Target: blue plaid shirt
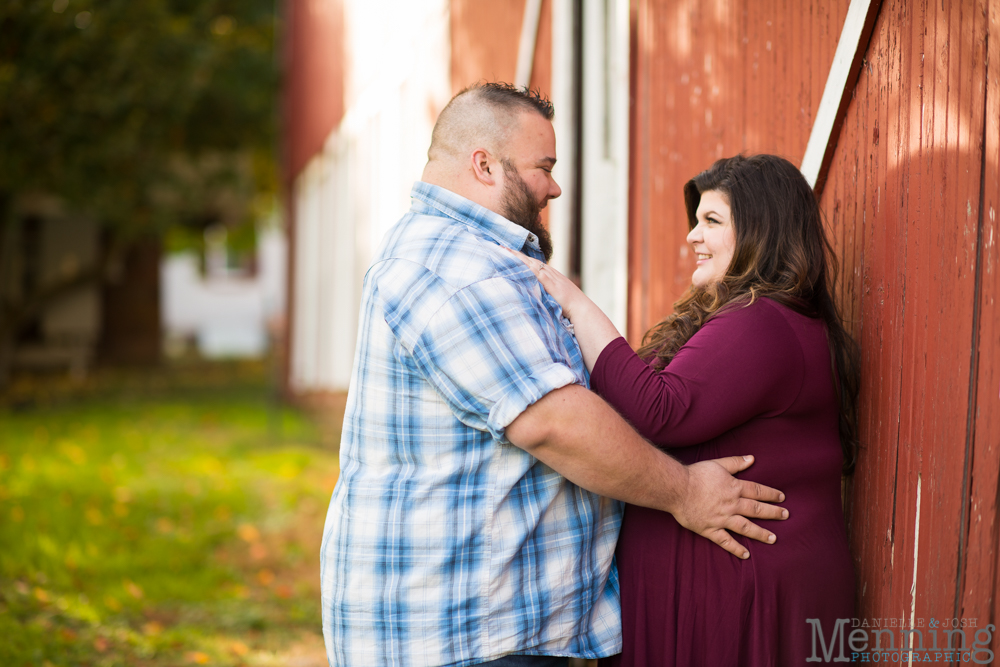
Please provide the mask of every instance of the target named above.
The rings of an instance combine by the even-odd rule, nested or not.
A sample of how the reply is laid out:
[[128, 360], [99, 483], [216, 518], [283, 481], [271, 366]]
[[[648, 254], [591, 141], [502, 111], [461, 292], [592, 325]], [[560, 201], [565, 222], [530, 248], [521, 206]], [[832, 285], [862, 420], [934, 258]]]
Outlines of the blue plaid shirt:
[[358, 341], [341, 444], [341, 472], [327, 515], [321, 557], [323, 625], [330, 665], [458, 666], [478, 663], [514, 653], [595, 658], [621, 650], [618, 578], [612, 559], [621, 518], [621, 504], [579, 488], [505, 438], [504, 429], [531, 404], [554, 389], [574, 383], [587, 386], [588, 375], [568, 321], [525, 266], [502, 248], [518, 249], [540, 258], [538, 241], [523, 228], [452, 192], [419, 181], [412, 190], [413, 207], [387, 234], [365, 278]]

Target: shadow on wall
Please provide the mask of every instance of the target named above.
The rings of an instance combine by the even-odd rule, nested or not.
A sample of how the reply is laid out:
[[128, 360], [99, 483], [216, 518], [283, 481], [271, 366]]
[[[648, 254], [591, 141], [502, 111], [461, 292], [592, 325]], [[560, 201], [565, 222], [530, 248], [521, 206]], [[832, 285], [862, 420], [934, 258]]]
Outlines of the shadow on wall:
[[997, 582], [1000, 523], [997, 506], [1000, 426], [999, 374], [996, 356], [1000, 347], [1000, 282], [996, 211], [1000, 202], [1000, 78], [985, 65], [1000, 55], [992, 30], [1000, 37], [1000, 15], [957, 5], [905, 7], [889, 2], [883, 4], [836, 148], [821, 201], [841, 263], [841, 299], [862, 349], [859, 463], [848, 494], [852, 548], [858, 573], [859, 617], [904, 617], [907, 624], [954, 617], [984, 626], [998, 618]]

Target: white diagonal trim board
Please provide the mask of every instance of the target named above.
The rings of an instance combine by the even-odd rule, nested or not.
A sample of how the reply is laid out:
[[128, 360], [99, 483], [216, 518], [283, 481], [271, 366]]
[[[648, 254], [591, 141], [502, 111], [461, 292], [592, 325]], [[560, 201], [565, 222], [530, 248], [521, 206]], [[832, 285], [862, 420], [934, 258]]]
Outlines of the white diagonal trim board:
[[866, 48], [861, 43], [869, 13], [875, 0], [852, 0], [848, 10], [821, 101], [814, 122], [802, 162], [801, 171], [811, 187], [815, 187], [827, 151], [831, 149], [830, 142], [837, 116], [845, 99], [850, 93], [846, 88], [857, 53], [859, 48]]

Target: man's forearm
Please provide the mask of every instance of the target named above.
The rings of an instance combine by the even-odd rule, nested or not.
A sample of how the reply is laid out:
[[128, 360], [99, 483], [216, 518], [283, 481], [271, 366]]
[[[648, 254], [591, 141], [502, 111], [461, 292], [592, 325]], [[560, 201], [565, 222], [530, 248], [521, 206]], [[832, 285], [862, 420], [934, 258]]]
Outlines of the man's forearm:
[[571, 385], [550, 393], [531, 406], [507, 428], [506, 433], [511, 442], [534, 456], [579, 486], [596, 493], [638, 505], [671, 512], [676, 508], [686, 492], [689, 471], [683, 465], [645, 440], [612, 408], [596, 394], [578, 385]]
[[684, 466], [643, 439], [601, 398], [581, 386], [571, 385], [551, 392], [526, 410], [507, 427], [506, 434], [511, 441], [581, 487], [602, 495], [671, 513], [680, 524], [741, 558], [749, 558], [749, 551], [731, 536], [735, 533], [772, 544], [776, 536], [748, 519], [784, 519], [789, 515], [783, 508], [766, 503], [784, 501], [784, 495], [777, 490], [732, 477], [752, 464], [752, 457], [728, 457]]

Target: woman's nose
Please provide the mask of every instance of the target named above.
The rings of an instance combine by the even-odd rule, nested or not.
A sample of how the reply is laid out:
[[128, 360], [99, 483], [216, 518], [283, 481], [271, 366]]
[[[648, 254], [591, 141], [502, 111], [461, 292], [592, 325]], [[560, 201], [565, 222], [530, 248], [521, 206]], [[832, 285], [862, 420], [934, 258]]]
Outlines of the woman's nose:
[[686, 242], [693, 244], [701, 240], [700, 224], [692, 228], [686, 238]]

